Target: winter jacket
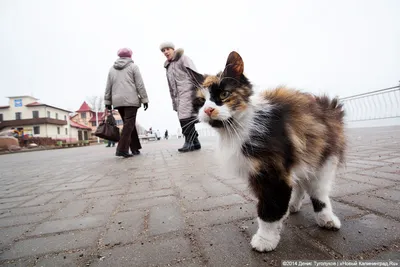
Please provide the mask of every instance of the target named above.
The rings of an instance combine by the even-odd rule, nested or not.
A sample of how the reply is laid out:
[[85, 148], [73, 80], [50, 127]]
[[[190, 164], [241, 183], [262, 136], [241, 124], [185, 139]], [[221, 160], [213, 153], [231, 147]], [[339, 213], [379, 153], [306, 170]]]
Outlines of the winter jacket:
[[104, 99], [105, 105], [113, 105], [114, 108], [121, 107], [140, 107], [142, 103], [148, 103], [148, 98], [146, 90], [138, 67], [131, 58], [120, 58], [115, 61], [114, 65], [110, 68], [108, 76]]
[[187, 67], [195, 71], [197, 71], [195, 66], [190, 58], [184, 55], [184, 49], [177, 49], [174, 54], [174, 58], [170, 61], [167, 60], [164, 65], [166, 69], [166, 74], [173, 106], [173, 110], [177, 111], [179, 119], [186, 119], [194, 116], [193, 111], [192, 104], [192, 100], [194, 96], [195, 92], [195, 88], [192, 81], [190, 76], [187, 71], [186, 67]]

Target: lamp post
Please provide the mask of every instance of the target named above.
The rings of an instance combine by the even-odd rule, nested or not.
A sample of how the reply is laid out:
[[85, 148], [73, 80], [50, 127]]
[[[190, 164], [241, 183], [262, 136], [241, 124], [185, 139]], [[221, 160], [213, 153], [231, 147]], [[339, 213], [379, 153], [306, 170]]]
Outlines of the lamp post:
[[[98, 126], [98, 107], [96, 107], [96, 130]], [[97, 143], [100, 143], [100, 140], [98, 136], [97, 139]]]

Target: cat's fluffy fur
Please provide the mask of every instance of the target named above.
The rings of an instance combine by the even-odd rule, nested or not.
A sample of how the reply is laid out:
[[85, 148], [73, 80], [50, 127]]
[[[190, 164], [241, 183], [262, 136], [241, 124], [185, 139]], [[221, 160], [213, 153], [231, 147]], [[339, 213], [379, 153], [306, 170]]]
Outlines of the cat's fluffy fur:
[[235, 166], [238, 173], [247, 178], [250, 186], [258, 201], [257, 207], [259, 228], [251, 241], [252, 247], [258, 251], [272, 251], [279, 243], [282, 224], [289, 211], [298, 212], [306, 191], [309, 195], [314, 208], [317, 223], [322, 227], [332, 229], [340, 229], [341, 222], [333, 212], [329, 196], [332, 181], [339, 164], [343, 162], [346, 144], [343, 119], [344, 112], [338, 99], [330, 99], [325, 96], [316, 96], [291, 89], [281, 87], [254, 95], [251, 83], [243, 73], [245, 64], [238, 53], [230, 52], [224, 71], [216, 75], [202, 75], [188, 69], [197, 87], [197, 96], [193, 103], [200, 121], [209, 124], [216, 129], [219, 134], [222, 151], [230, 166]]

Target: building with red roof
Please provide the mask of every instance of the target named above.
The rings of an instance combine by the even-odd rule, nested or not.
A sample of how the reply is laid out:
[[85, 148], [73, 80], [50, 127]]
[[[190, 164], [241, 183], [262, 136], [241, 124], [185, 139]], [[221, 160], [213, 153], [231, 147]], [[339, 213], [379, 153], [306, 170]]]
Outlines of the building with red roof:
[[[79, 109], [75, 111], [75, 115], [71, 117], [71, 120], [81, 125], [83, 125], [87, 127], [90, 127], [92, 131], [91, 130], [92, 139], [96, 138], [94, 134], [97, 128], [96, 112], [92, 110], [89, 104], [85, 101], [81, 104], [81, 105]], [[113, 110], [112, 112], [115, 119], [117, 123], [117, 126], [122, 130], [123, 126], [123, 122], [121, 117], [118, 111], [117, 110]], [[99, 123], [105, 119], [105, 112], [102, 111], [97, 113]], [[140, 124], [136, 123], [137, 130], [139, 134], [143, 133], [146, 131], [145, 130]]]
[[[80, 125], [82, 125], [91, 129], [91, 139], [95, 139], [94, 132], [96, 131], [97, 127], [97, 121], [96, 112], [92, 110], [86, 101], [85, 100], [77, 111], [75, 111], [75, 115], [71, 117], [71, 121], [72, 121]], [[119, 128], [122, 128], [123, 123], [121, 118], [117, 110], [116, 109], [113, 113], [114, 117], [116, 120]], [[97, 114], [99, 123], [104, 120], [105, 114], [104, 112], [98, 112]]]
[[0, 131], [15, 130], [24, 135], [36, 137], [46, 137], [59, 140], [76, 141], [88, 140], [91, 135], [92, 128], [71, 121], [70, 118], [72, 111], [39, 102], [39, 99], [29, 96], [13, 96], [9, 98], [9, 106], [0, 106]]

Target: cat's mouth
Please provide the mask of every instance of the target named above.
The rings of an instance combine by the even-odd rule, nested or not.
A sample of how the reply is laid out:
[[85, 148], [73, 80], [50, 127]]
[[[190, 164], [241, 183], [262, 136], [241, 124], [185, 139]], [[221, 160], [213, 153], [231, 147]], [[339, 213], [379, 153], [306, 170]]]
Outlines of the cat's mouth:
[[210, 126], [214, 127], [215, 128], [221, 128], [225, 127], [225, 123], [226, 124], [233, 120], [234, 119], [230, 118], [226, 120], [220, 120], [210, 119], [209, 122]]

